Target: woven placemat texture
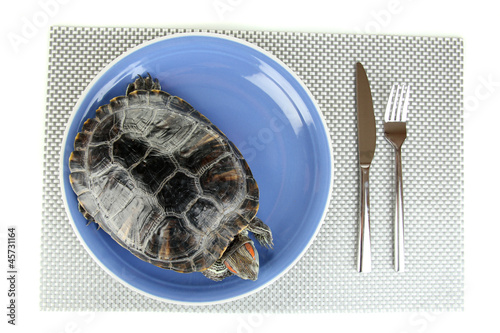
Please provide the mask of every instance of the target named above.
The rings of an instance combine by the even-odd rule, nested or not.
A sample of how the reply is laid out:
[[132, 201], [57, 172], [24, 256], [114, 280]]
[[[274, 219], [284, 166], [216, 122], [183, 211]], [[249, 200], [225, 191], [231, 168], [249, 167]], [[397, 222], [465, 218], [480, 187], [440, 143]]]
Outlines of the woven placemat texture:
[[[51, 27], [45, 138], [41, 265], [41, 310], [116, 310], [218, 312], [339, 312], [462, 310], [464, 300], [463, 231], [463, 44], [460, 38], [444, 38], [257, 31], [210, 31], [243, 39], [268, 51], [285, 63], [301, 78], [317, 100], [329, 128], [333, 148], [335, 180], [331, 203], [326, 219], [315, 241], [300, 261], [287, 274], [270, 286], [241, 300], [210, 306], [187, 306], [170, 304], [148, 298], [129, 289], [113, 279], [93, 261], [75, 235], [65, 212], [59, 185], [59, 155], [64, 130], [75, 103], [92, 79], [110, 62], [131, 48], [152, 39], [174, 33], [206, 31], [187, 29]], [[363, 62], [371, 84], [377, 127], [377, 148], [371, 170], [371, 202], [373, 271], [368, 274], [356, 273], [356, 251], [359, 185], [355, 100], [355, 61]], [[394, 152], [383, 137], [383, 114], [391, 85], [394, 81], [412, 84], [412, 96], [409, 113], [408, 137], [403, 147], [403, 163], [406, 229], [406, 272], [397, 274], [393, 269], [393, 236]]]

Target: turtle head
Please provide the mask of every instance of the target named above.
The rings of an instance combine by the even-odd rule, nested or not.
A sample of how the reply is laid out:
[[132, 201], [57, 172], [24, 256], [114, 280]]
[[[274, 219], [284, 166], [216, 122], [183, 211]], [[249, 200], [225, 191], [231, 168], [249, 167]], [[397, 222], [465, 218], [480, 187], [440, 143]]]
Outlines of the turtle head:
[[224, 264], [229, 271], [243, 279], [256, 280], [258, 276], [259, 270], [259, 258], [258, 253], [256, 249], [252, 240], [247, 237], [245, 237], [244, 241], [239, 241], [233, 249], [232, 253], [225, 258]]

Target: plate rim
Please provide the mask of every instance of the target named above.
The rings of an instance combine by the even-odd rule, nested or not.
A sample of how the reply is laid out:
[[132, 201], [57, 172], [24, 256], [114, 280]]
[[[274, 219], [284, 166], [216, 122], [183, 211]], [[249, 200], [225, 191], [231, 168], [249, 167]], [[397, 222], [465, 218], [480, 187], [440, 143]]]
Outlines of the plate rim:
[[[321, 109], [309, 89], [291, 68], [270, 52], [256, 45], [245, 40], [221, 33], [207, 32], [181, 32], [151, 39], [129, 49], [114, 59], [101, 69], [97, 75], [92, 79], [81, 93], [77, 102], [72, 109], [70, 116], [67, 121], [63, 135], [63, 139], [60, 145], [59, 162], [59, 180], [62, 199], [66, 214], [70, 224], [79, 241], [84, 247], [87, 252], [100, 267], [116, 281], [142, 295], [163, 302], [179, 305], [199, 306], [221, 304], [244, 298], [258, 292], [274, 283], [291, 270], [304, 255], [310, 247], [316, 238], [326, 218], [332, 198], [334, 178], [334, 169], [333, 148], [329, 129]], [[64, 175], [64, 158], [65, 148], [67, 143], [69, 131], [77, 112], [84, 100], [90, 90], [101, 77], [112, 67], [123, 59], [136, 51], [153, 44], [162, 42], [167, 40], [185, 37], [207, 37], [221, 39], [241, 44], [263, 54], [271, 59], [288, 72], [298, 83], [302, 87], [317, 111], [326, 134], [326, 139], [329, 153], [330, 171], [330, 182], [328, 186], [328, 196], [319, 222], [313, 234], [306, 245], [297, 257], [280, 273], [261, 286], [244, 293], [223, 299], [207, 301], [183, 301], [159, 296], [151, 294], [142, 290], [122, 279], [101, 262], [89, 247], [78, 230], [65, 197], [66, 189]]]

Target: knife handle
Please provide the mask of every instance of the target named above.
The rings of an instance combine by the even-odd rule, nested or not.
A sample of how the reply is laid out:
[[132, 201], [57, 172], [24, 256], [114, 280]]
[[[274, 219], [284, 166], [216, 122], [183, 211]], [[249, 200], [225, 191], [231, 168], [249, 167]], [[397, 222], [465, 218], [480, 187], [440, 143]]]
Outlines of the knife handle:
[[360, 219], [359, 223], [358, 246], [358, 272], [371, 272], [371, 253], [370, 230], [369, 185], [369, 166], [361, 166], [360, 185]]

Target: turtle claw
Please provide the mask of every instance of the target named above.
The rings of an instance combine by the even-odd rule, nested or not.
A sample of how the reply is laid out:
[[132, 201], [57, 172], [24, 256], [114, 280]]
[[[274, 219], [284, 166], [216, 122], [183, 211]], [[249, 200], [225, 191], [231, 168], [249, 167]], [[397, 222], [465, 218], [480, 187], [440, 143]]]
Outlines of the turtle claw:
[[270, 229], [263, 221], [256, 217], [255, 217], [249, 225], [248, 230], [253, 233], [255, 237], [261, 245], [268, 249], [273, 249], [274, 243], [273, 245], [273, 240], [272, 233]]
[[268, 249], [272, 250], [274, 246], [272, 235], [270, 232], [269, 233], [265, 235], [259, 234], [255, 234], [255, 237], [261, 245], [267, 249]]
[[155, 90], [161, 90], [161, 86], [157, 78], [153, 79], [149, 73], [147, 73], [147, 77], [142, 77], [141, 75], [137, 75], [138, 77], [133, 83], [129, 84], [126, 91], [126, 95], [128, 95], [132, 92], [138, 90], [148, 90], [146, 91]]

